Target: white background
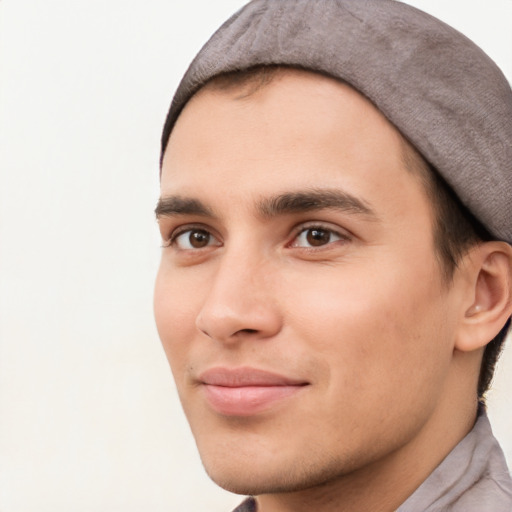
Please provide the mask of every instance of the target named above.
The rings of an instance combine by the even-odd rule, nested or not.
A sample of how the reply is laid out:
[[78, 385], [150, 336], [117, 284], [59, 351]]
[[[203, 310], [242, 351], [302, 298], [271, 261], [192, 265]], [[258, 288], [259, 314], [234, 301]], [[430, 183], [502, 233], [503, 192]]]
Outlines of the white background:
[[[159, 240], [152, 212], [158, 196], [158, 164], [160, 131], [174, 88], [192, 57], [217, 26], [243, 4], [240, 0], [0, 0], [0, 512], [198, 511], [227, 512], [241, 499], [216, 488], [205, 476], [177, 400], [152, 318], [152, 288], [159, 256]], [[512, 80], [512, 0], [417, 0], [409, 2], [429, 11], [463, 31], [483, 47]], [[502, 361], [491, 399], [490, 413], [511, 464], [512, 458], [512, 351], [510, 347]]]

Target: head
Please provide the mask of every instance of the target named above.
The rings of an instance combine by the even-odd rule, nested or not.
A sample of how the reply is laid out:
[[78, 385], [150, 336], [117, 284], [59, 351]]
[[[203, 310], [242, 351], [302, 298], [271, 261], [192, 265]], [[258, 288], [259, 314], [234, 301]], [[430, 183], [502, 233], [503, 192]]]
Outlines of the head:
[[[331, 2], [255, 0], [219, 30], [192, 64], [172, 102], [162, 138], [161, 198], [157, 210], [164, 247], [154, 298], [157, 326], [206, 469], [215, 481], [228, 489], [249, 494], [291, 492], [357, 475], [359, 483], [389, 478], [386, 488], [395, 487], [396, 468], [414, 466], [415, 470], [399, 478], [413, 489], [431, 471], [473, 424], [478, 399], [483, 397], [512, 312], [511, 289], [512, 248], [504, 240], [512, 239], [508, 213], [493, 214], [497, 207], [510, 208], [506, 187], [495, 189], [495, 205], [481, 201], [485, 182], [511, 180], [501, 172], [511, 163], [503, 140], [512, 130], [509, 118], [498, 111], [504, 94], [512, 109], [509, 90], [486, 60], [482, 75], [465, 80], [463, 92], [449, 56], [431, 45], [433, 39], [457, 53], [459, 63], [483, 60], [461, 36], [397, 2]], [[398, 34], [393, 28], [396, 14], [417, 29]], [[484, 74], [494, 86], [479, 94]], [[417, 46], [416, 58], [408, 60], [410, 46]], [[304, 9], [308, 9], [308, 26], [304, 26]], [[432, 51], [440, 65], [431, 66]]]
[[[170, 137], [162, 165], [162, 198], [157, 211], [165, 247], [154, 296], [157, 326], [206, 469], [215, 481], [234, 492], [255, 494], [296, 490], [374, 467], [421, 442], [426, 433], [453, 420], [453, 403], [468, 415], [476, 405], [479, 368], [486, 343], [499, 332], [511, 312], [506, 283], [512, 253], [503, 242], [470, 243], [451, 260], [446, 257], [433, 193], [438, 185], [414, 149], [366, 98], [349, 86], [331, 78], [299, 70], [276, 70], [271, 79], [267, 73], [261, 87], [254, 87], [254, 77], [227, 85], [225, 76], [206, 85], [188, 102]], [[250, 384], [276, 384], [278, 391], [262, 392]]]

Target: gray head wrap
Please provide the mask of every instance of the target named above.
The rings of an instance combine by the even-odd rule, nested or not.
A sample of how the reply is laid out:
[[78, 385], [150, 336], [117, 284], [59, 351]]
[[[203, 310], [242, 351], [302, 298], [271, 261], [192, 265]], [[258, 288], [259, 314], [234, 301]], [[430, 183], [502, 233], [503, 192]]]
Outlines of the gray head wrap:
[[249, 68], [260, 65], [286, 65], [324, 73], [349, 83], [372, 101], [382, 112], [439, 172], [474, 216], [497, 238], [512, 243], [512, 91], [505, 77], [494, 63], [481, 49], [460, 33], [428, 14], [395, 0], [253, 0], [229, 19], [212, 37], [195, 58], [182, 80], [173, 99], [162, 134], [162, 157], [172, 129], [181, 111], [193, 94], [211, 78], [221, 73]]

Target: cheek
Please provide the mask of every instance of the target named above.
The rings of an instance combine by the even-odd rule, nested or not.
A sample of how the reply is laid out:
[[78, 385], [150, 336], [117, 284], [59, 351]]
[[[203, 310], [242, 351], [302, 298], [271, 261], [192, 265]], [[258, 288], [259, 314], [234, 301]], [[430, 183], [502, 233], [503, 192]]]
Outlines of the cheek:
[[343, 284], [332, 286], [332, 280], [321, 287], [310, 288], [309, 293], [298, 294], [297, 308], [302, 311], [302, 318], [297, 320], [302, 337], [311, 352], [327, 365], [329, 371], [318, 377], [320, 398], [318, 402], [319, 414], [329, 418], [332, 425], [343, 425], [343, 428], [334, 427], [333, 436], [341, 436], [339, 442], [344, 443], [343, 435], [347, 432], [361, 433], [370, 432], [376, 438], [398, 432], [397, 421], [405, 432], [412, 432], [425, 422], [438, 400], [448, 371], [451, 351], [441, 339], [443, 319], [442, 309], [432, 305], [436, 296], [432, 290], [411, 285], [407, 289], [389, 276], [371, 284], [356, 283], [347, 277]]
[[432, 281], [431, 272], [418, 270], [398, 272], [396, 262], [393, 271], [384, 271], [385, 265], [381, 266], [379, 271], [366, 268], [365, 272], [358, 273], [355, 266], [351, 266], [351, 271], [334, 276], [326, 273], [325, 278], [319, 273], [303, 282], [302, 290], [294, 290], [289, 294], [291, 325], [298, 330], [297, 337], [302, 338], [317, 355], [330, 363], [333, 388], [348, 386], [354, 391], [383, 396], [390, 393], [390, 388], [397, 390], [406, 382], [415, 381], [418, 388], [432, 380], [432, 385], [441, 379], [450, 359], [449, 327], [446, 322], [445, 304], [441, 297], [439, 285]]
[[175, 378], [185, 370], [188, 343], [183, 341], [190, 340], [195, 333], [195, 322], [196, 314], [194, 306], [197, 300], [194, 288], [183, 283], [175, 275], [167, 272], [163, 264], [159, 270], [156, 280], [154, 295], [154, 312], [157, 329], [165, 352]]

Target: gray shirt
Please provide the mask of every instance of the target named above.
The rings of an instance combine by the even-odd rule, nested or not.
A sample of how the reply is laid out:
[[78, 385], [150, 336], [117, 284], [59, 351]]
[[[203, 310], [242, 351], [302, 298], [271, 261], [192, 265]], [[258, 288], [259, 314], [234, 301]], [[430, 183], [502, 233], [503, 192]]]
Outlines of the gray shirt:
[[[490, 424], [485, 412], [481, 411], [473, 429], [450, 453], [420, 486], [399, 508], [396, 512], [512, 512], [512, 480], [502, 451], [492, 432]], [[256, 502], [250, 497], [232, 512], [256, 512]]]

